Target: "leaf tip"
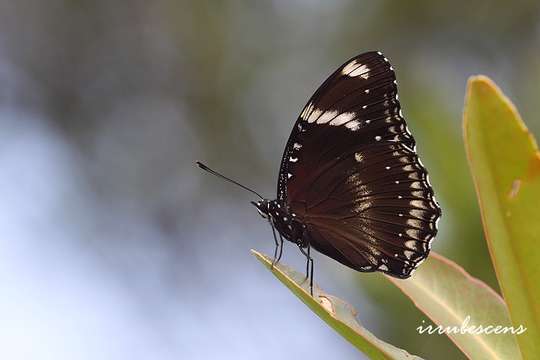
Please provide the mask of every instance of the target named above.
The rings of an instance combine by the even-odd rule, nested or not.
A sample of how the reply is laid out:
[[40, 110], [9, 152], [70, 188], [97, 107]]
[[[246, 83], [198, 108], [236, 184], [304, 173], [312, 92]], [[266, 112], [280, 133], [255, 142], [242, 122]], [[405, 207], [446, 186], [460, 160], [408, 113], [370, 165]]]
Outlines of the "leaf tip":
[[470, 76], [467, 82], [466, 97], [466, 102], [465, 110], [470, 101], [472, 96], [485, 96], [489, 94], [493, 95], [493, 94], [501, 96], [504, 98], [504, 96], [502, 92], [494, 82], [488, 77], [484, 75], [474, 75]]
[[[471, 124], [480, 120], [479, 112], [493, 111], [492, 108], [503, 109], [508, 115], [505, 119], [516, 120], [522, 130], [528, 132], [528, 130], [521, 118], [515, 106], [512, 102], [497, 85], [495, 82], [485, 75], [476, 75], [468, 77], [463, 118], [463, 131], [467, 150], [469, 143], [469, 128]], [[494, 117], [492, 121], [497, 120]]]
[[468, 82], [468, 86], [470, 87], [474, 86], [476, 87], [493, 88], [497, 88], [496, 84], [487, 76], [479, 74], [478, 75], [474, 75], [469, 77]]
[[259, 261], [265, 265], [265, 266], [270, 267], [271, 263], [267, 257], [265, 255], [254, 249], [250, 249], [250, 251]]

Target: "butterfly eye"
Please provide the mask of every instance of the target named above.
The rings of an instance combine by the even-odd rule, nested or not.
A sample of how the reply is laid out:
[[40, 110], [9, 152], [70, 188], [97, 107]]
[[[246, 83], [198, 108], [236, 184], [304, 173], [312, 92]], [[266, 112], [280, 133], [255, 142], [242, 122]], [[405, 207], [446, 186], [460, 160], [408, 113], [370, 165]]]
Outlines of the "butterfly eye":
[[268, 218], [268, 213], [267, 209], [266, 202], [261, 201], [253, 202], [252, 200], [251, 204], [255, 206], [260, 216], [264, 218], [264, 219]]

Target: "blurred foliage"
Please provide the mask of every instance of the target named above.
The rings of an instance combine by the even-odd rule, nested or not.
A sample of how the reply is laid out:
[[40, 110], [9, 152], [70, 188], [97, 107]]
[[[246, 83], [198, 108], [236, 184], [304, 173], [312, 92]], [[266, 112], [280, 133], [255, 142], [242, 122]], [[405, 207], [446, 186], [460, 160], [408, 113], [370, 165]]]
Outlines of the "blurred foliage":
[[[405, 281], [390, 277], [386, 277], [407, 295], [420, 310], [442, 328], [462, 329], [464, 327], [484, 328], [498, 326], [508, 328], [512, 326], [507, 307], [502, 297], [481, 281], [471, 276], [455, 263], [437, 254], [432, 252], [426, 262], [422, 264], [412, 277]], [[520, 359], [521, 356], [517, 341], [517, 336], [512, 333], [497, 334], [491, 333], [461, 333], [450, 332], [445, 333], [469, 359]], [[421, 324], [425, 335], [428, 330], [427, 325]]]
[[540, 154], [534, 136], [530, 133], [513, 105], [489, 78], [478, 76], [469, 81], [464, 114], [464, 128], [469, 162], [475, 183], [482, 212], [482, 218], [495, 269], [515, 327], [522, 326], [528, 330], [518, 338], [523, 357], [529, 359], [540, 357], [540, 346], [538, 342], [540, 335], [539, 320], [540, 308], [540, 274], [538, 270], [540, 255], [536, 248], [540, 238], [540, 212], [538, 211], [540, 199]]

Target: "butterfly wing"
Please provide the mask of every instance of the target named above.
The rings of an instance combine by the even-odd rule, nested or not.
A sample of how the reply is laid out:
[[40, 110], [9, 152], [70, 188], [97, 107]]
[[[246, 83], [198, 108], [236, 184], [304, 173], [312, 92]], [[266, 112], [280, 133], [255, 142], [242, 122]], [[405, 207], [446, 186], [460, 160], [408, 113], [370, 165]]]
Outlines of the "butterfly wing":
[[369, 52], [353, 58], [337, 69], [318, 89], [302, 111], [293, 129], [283, 155], [278, 182], [278, 199], [284, 201], [306, 226], [305, 239], [317, 250], [356, 270], [363, 271], [381, 271], [405, 279], [429, 253], [431, 241], [437, 232], [436, 223], [442, 213], [434, 198], [427, 174], [415, 151], [415, 142], [401, 114], [394, 71], [386, 58], [380, 52]]

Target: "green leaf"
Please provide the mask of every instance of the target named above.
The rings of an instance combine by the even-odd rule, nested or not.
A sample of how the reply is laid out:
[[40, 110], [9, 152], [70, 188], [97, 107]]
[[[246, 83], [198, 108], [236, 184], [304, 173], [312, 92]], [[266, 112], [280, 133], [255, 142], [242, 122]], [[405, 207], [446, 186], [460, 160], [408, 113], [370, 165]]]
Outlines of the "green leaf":
[[314, 296], [312, 297], [309, 292], [309, 283], [305, 280], [305, 276], [280, 263], [271, 269], [271, 258], [252, 249], [252, 253], [285, 285], [303, 302], [316, 314], [343, 337], [358, 349], [372, 359], [422, 359], [409, 354], [405, 351], [395, 347], [377, 338], [371, 333], [359, 324], [356, 318], [356, 312], [350, 305], [336, 297], [325, 293], [315, 285], [313, 290]]
[[[460, 330], [466, 321], [468, 323], [462, 329], [479, 330], [470, 328], [480, 326], [494, 326], [508, 327], [512, 326], [505, 303], [502, 298], [483, 282], [471, 276], [462, 268], [453, 262], [431, 251], [430, 256], [418, 269], [410, 279], [402, 280], [387, 276], [387, 278], [411, 298], [417, 307], [442, 328], [455, 327]], [[521, 357], [516, 338], [512, 333], [500, 334], [474, 334], [464, 331], [466, 333], [446, 333], [455, 344], [471, 359], [520, 359]], [[429, 324], [420, 324], [424, 330]], [[435, 336], [424, 332], [425, 336]]]
[[464, 114], [464, 136], [469, 163], [476, 189], [482, 216], [483, 225], [497, 277], [514, 326], [524, 325], [528, 331], [517, 337], [523, 357], [529, 359], [540, 359], [540, 156], [536, 143], [523, 122], [514, 106], [503, 94], [491, 80], [483, 76], [476, 76], [469, 79]]

